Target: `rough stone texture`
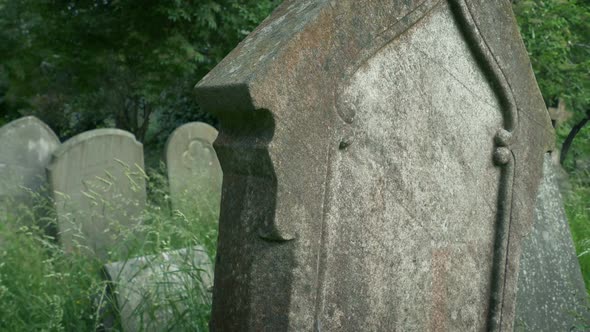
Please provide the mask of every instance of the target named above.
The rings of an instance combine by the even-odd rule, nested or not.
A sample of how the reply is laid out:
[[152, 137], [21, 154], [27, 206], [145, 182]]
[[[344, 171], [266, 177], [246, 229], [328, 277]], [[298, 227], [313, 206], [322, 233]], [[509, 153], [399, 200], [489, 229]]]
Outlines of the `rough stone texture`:
[[463, 1], [298, 0], [285, 2], [196, 86], [200, 107], [217, 115], [222, 124], [215, 146], [224, 174], [211, 330], [216, 331], [362, 331], [512, 330], [521, 239], [531, 228], [535, 195], [541, 174], [543, 155], [551, 146], [553, 130], [508, 2], [475, 0]]
[[88, 250], [102, 259], [107, 259], [109, 249], [117, 249], [119, 234], [133, 231], [133, 227], [140, 222], [146, 199], [143, 147], [131, 133], [115, 129], [97, 129], [76, 136], [65, 142], [54, 154], [48, 169], [48, 174], [57, 212], [59, 237], [66, 250]]
[[558, 172], [549, 155], [546, 156], [544, 166], [544, 177], [539, 189], [535, 210], [535, 221], [532, 232], [525, 238], [521, 260], [521, 268], [518, 281], [518, 291], [516, 313], [515, 331], [580, 331], [583, 322], [579, 318], [585, 318], [585, 323], [590, 322], [586, 290], [570, 232], [557, 181]]
[[23, 213], [32, 211], [35, 201], [35, 194], [41, 194], [47, 190], [47, 179], [45, 168], [49, 162], [51, 155], [59, 146], [60, 142], [56, 135], [45, 123], [34, 117], [25, 117], [9, 123], [0, 128], [0, 214], [5, 216], [7, 212], [21, 216]]
[[[112, 284], [111, 288], [116, 304], [122, 330], [127, 332], [142, 331], [147, 332], [152, 331], [157, 332], [170, 330], [174, 320], [184, 316], [189, 304], [197, 305], [195, 300], [204, 303], [210, 303], [210, 289], [213, 284], [213, 266], [204, 248], [197, 246], [193, 248], [169, 252], [158, 255], [135, 258], [127, 261], [111, 263], [104, 266], [104, 270], [107, 278]], [[105, 324], [108, 328], [110, 323]]]
[[173, 208], [185, 212], [192, 210], [199, 211], [209, 210], [214, 207], [213, 216], [217, 221], [219, 212], [219, 206], [221, 198], [222, 172], [216, 153], [212, 145], [218, 134], [215, 128], [205, 123], [195, 122], [183, 125], [175, 130], [168, 139], [165, 150], [171, 201]]

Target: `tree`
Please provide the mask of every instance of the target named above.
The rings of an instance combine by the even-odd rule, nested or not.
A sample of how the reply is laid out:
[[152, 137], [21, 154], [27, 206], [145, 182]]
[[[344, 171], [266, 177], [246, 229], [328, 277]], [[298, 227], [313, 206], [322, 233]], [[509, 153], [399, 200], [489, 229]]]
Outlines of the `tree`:
[[514, 8], [525, 43], [529, 52], [534, 70], [542, 93], [548, 106], [555, 106], [560, 98], [564, 100], [575, 115], [570, 121], [571, 129], [567, 132], [557, 131], [563, 141], [561, 149], [561, 164], [565, 162], [575, 138], [590, 121], [590, 2], [585, 0], [520, 0], [514, 2]]
[[24, 46], [30, 43], [29, 27], [36, 20], [32, 17], [28, 16], [26, 11], [23, 10], [22, 2], [16, 1], [0, 0], [0, 82], [0, 126], [12, 120], [19, 115], [11, 103], [9, 94], [9, 90], [11, 78], [23, 78], [24, 74], [22, 67], [19, 66], [18, 55]]
[[[193, 85], [218, 62], [268, 14], [278, 2], [273, 0], [182, 0], [168, 1], [146, 0], [93, 0], [77, 1], [55, 0], [30, 0], [14, 1], [0, 0], [0, 22], [22, 30], [14, 35], [15, 43], [0, 50], [9, 79], [7, 98], [12, 106], [26, 113], [36, 114], [50, 123], [62, 137], [97, 127], [113, 126], [133, 132], [139, 140], [145, 141], [151, 128], [152, 120], [156, 114], [169, 114], [172, 106], [180, 104], [174, 98], [186, 99], [191, 97]], [[192, 117], [206, 118], [193, 106], [188, 109], [175, 112], [191, 113]]]

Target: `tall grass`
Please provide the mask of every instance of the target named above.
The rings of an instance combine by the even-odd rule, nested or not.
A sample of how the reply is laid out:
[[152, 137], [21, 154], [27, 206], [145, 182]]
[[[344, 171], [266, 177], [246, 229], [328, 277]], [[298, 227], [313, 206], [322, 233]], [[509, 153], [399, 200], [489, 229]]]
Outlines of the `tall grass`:
[[[564, 167], [568, 171], [569, 177], [569, 189], [564, 196], [564, 204], [576, 250], [587, 290], [590, 297], [590, 169], [584, 167], [583, 163], [590, 164], [590, 127], [587, 126], [579, 132], [571, 147], [570, 154], [567, 158]], [[557, 132], [558, 142], [563, 141], [571, 128], [571, 124], [557, 128]]]
[[580, 265], [588, 293], [590, 294], [590, 182], [590, 172], [586, 171], [573, 173], [570, 178], [571, 188], [571, 192], [565, 195], [565, 208], [568, 218]]
[[[105, 280], [102, 268], [104, 263], [83, 250], [65, 251], [47, 229], [58, 221], [54, 215], [22, 211], [0, 216], [0, 331], [93, 331], [106, 329], [102, 324], [112, 318], [113, 308], [117, 308], [112, 291], [118, 287]], [[114, 249], [109, 253], [109, 261], [124, 261], [129, 258], [156, 254], [173, 250], [203, 246], [207, 252], [208, 259], [213, 263], [217, 236], [216, 220], [218, 207], [212, 203], [211, 208], [205, 211], [172, 211], [166, 191], [167, 185], [163, 169], [148, 171], [148, 185], [149, 199], [144, 212], [142, 223], [121, 233], [120, 242], [122, 250]], [[174, 306], [174, 319], [169, 322], [169, 329], [176, 331], [206, 331], [210, 312], [210, 295], [202, 292], [208, 292], [192, 282], [199, 281], [199, 267], [191, 265], [191, 258], [174, 265], [175, 271], [165, 270], [165, 275], [183, 272], [187, 276], [195, 276], [191, 280], [174, 286], [184, 295], [168, 299], [157, 299], [154, 305], [164, 305], [183, 300], [183, 306]], [[111, 330], [120, 330], [121, 321], [111, 319]], [[46, 201], [33, 209], [46, 211], [51, 202]], [[143, 318], [144, 312], [137, 312], [138, 317]], [[178, 284], [181, 279], [175, 278], [174, 282]], [[161, 294], [173, 294], [167, 290]], [[146, 305], [145, 310], [153, 310]]]

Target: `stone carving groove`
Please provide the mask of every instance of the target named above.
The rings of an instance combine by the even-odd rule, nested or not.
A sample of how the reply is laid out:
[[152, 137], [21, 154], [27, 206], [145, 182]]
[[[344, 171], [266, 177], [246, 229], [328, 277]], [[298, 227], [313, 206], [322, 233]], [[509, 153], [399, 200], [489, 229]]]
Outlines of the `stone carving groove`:
[[488, 315], [488, 331], [502, 331], [503, 298], [505, 283], [505, 276], [507, 268], [509, 232], [512, 220], [511, 216], [512, 206], [512, 192], [514, 177], [514, 156], [510, 148], [512, 133], [518, 125], [518, 114], [513, 95], [506, 77], [498, 65], [487, 43], [480, 33], [480, 28], [471, 12], [468, 4], [463, 0], [450, 0], [457, 18], [461, 22], [466, 38], [480, 57], [480, 62], [487, 70], [491, 79], [496, 83], [495, 90], [501, 101], [502, 113], [504, 120], [504, 128], [500, 129], [494, 138], [497, 146], [493, 156], [495, 164], [502, 168], [500, 191], [498, 202], [496, 233], [494, 248], [494, 259], [492, 269], [492, 293], [490, 297], [490, 307]]

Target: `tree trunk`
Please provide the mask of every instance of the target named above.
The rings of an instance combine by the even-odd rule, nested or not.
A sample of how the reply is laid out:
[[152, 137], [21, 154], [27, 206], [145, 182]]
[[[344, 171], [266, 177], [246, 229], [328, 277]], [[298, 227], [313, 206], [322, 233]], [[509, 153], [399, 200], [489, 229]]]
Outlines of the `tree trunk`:
[[569, 150], [574, 139], [581, 129], [589, 122], [590, 122], [590, 111], [589, 109], [586, 113], [586, 117], [584, 118], [573, 127], [565, 140], [562, 145], [561, 153], [560, 158], [560, 163], [563, 165]]

